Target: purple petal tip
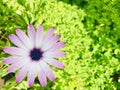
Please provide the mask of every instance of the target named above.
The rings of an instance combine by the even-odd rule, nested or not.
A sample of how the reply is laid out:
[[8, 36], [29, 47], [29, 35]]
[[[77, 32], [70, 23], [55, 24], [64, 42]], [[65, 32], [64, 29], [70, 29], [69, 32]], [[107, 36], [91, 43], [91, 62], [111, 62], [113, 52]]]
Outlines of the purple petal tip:
[[19, 80], [16, 79], [16, 83], [19, 83]]
[[9, 72], [15, 72], [13, 70], [8, 68], [7, 71], [7, 72], [11, 73]]
[[38, 27], [43, 27], [42, 23], [41, 25], [40, 23]]
[[44, 88], [45, 88], [47, 84], [48, 83], [38, 83]]
[[32, 83], [31, 84], [30, 82], [29, 87], [32, 87]]
[[10, 72], [9, 68], [8, 70], [7, 68], [7, 72]]
[[13, 34], [11, 34], [10, 33], [9, 38], [13, 36]]
[[63, 65], [60, 65], [62, 66], [58, 68], [63, 69], [65, 68], [65, 67], [64, 63]]
[[29, 24], [30, 27], [32, 24]]
[[66, 55], [65, 51], [64, 53], [63, 51], [63, 56], [61, 57], [65, 57]]
[[66, 56], [66, 53], [63, 54]]
[[5, 61], [2, 61], [3, 64], [6, 64]]
[[41, 85], [44, 89], [46, 86], [46, 84], [42, 85]]
[[54, 31], [54, 28], [53, 27], [50, 29]]
[[65, 66], [62, 67], [65, 68]]
[[5, 52], [7, 48], [6, 46], [5, 48], [3, 48], [4, 53]]
[[61, 36], [62, 35], [58, 35], [59, 39]]
[[65, 43], [67, 42], [63, 42], [63, 45], [67, 44]]
[[21, 29], [17, 28], [16, 31], [19, 31]]
[[30, 25], [29, 23], [28, 28], [30, 27], [30, 28], [34, 26], [31, 24]]
[[53, 83], [55, 81], [55, 77], [52, 81]]
[[16, 33], [19, 33], [21, 31], [18, 27], [16, 30]]

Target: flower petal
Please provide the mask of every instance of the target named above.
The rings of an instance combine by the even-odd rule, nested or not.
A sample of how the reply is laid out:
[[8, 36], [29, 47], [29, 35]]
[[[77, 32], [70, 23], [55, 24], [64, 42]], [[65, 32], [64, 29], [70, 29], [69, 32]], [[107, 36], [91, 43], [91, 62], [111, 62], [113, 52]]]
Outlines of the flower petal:
[[28, 35], [33, 45], [34, 45], [35, 41], [34, 43], [35, 39], [35, 30], [32, 24], [29, 24], [28, 27]]
[[39, 25], [37, 31], [36, 32], [35, 45], [36, 47], [40, 47], [43, 39], [43, 26], [41, 25]]
[[65, 42], [59, 42], [55, 44], [54, 45], [50, 50], [51, 51], [56, 51], [62, 48], [65, 44]]
[[55, 58], [62, 57], [66, 56], [65, 52], [60, 52], [56, 51], [58, 52], [54, 51], [56, 52], [50, 52], [52, 51], [48, 52], [50, 51], [43, 53], [43, 57], [47, 57], [51, 58], [49, 57]]
[[52, 81], [56, 80], [55, 79], [54, 73], [53, 72], [51, 68], [43, 61], [40, 62], [42, 70], [44, 70], [44, 72], [48, 78]]
[[29, 64], [29, 69], [27, 81], [29, 86], [31, 87], [33, 85], [36, 75], [36, 64], [35, 66], [34, 62], [31, 62], [30, 66]]
[[44, 72], [44, 70], [42, 70], [42, 69], [39, 64], [38, 74], [38, 78], [40, 83], [42, 87], [45, 87], [47, 84], [46, 76]]
[[43, 46], [44, 44], [44, 43], [50, 39], [53, 35], [54, 33], [54, 29], [52, 28], [50, 28], [44, 37], [44, 39], [42, 43]]
[[27, 51], [21, 48], [11, 47], [6, 47], [2, 50], [5, 52], [9, 54], [16, 55], [20, 55], [24, 56], [28, 54]]
[[49, 40], [49, 41], [45, 43], [45, 44], [42, 48], [43, 51], [45, 51], [49, 49], [60, 39], [60, 35], [58, 35], [53, 37]]
[[11, 56], [9, 57], [8, 57], [3, 60], [3, 64], [10, 64], [14, 63], [18, 61], [20, 57], [18, 56]]
[[29, 62], [28, 58], [20, 58], [22, 59], [18, 60], [18, 62], [12, 64], [7, 70], [9, 72], [13, 72], [17, 70], [25, 65]]
[[33, 46], [31, 42], [30, 41], [30, 40], [22, 30], [18, 29], [17, 28], [16, 33], [21, 41], [29, 48], [31, 49]]
[[45, 61], [49, 64], [58, 68], [64, 68], [65, 67], [64, 64], [54, 59], [50, 58], [47, 58], [43, 60]]
[[23, 67], [22, 67], [19, 72], [17, 76], [16, 77], [16, 82], [18, 83], [22, 81], [26, 75], [28, 71], [28, 66], [27, 65]]
[[12, 34], [8, 36], [10, 37], [9, 38], [13, 44], [14, 43], [16, 46], [26, 49], [26, 47], [25, 46], [17, 36], [13, 34]]

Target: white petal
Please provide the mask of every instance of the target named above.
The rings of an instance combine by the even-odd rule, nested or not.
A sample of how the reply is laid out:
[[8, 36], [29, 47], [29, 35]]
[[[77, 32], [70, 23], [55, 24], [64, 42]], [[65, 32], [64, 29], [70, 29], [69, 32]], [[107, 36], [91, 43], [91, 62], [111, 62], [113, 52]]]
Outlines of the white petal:
[[55, 78], [54, 74], [51, 68], [43, 61], [42, 62], [41, 60], [40, 65], [42, 69], [43, 71], [44, 69], [44, 72], [48, 78], [52, 81], [56, 80], [55, 79]]
[[49, 49], [55, 44], [56, 44], [56, 42], [60, 39], [60, 35], [56, 35], [58, 36], [53, 36], [53, 37], [49, 39], [50, 40], [46, 42], [42, 48], [43, 51], [45, 51]]
[[37, 30], [36, 33], [35, 43], [35, 47], [39, 48], [41, 45], [43, 38], [43, 26], [41, 25], [39, 25]]
[[43, 70], [38, 62], [39, 66], [38, 64], [38, 70], [37, 68], [38, 72], [38, 78], [40, 83], [42, 87], [45, 87], [47, 85], [47, 81], [46, 76], [44, 72], [44, 68]]
[[33, 45], [35, 44], [35, 30], [32, 24], [29, 24], [28, 27], [28, 35]]
[[29, 53], [28, 52], [26, 49], [19, 48], [13, 47], [8, 47], [8, 46], [4, 48], [3, 51], [9, 54], [14, 55], [27, 56], [28, 56]]
[[52, 58], [48, 58], [44, 59], [44, 61], [53, 66], [58, 67], [56, 68], [61, 68], [61, 69], [65, 67], [64, 64], [59, 61]]
[[33, 47], [32, 43], [31, 43], [29, 38], [27, 36], [22, 30], [18, 29], [17, 28], [16, 33], [21, 41], [29, 48], [32, 49], [30, 48], [34, 48]]
[[29, 68], [28, 69], [28, 65], [25, 65], [25, 66], [21, 68], [17, 76], [16, 77], [16, 82], [18, 83], [22, 81], [27, 73]]
[[52, 38], [54, 33], [54, 29], [52, 28], [50, 28], [45, 35], [43, 39], [44, 39], [42, 43], [43, 46], [47, 41], [49, 41], [50, 38]]
[[55, 51], [54, 52], [50, 51], [47, 51], [43, 53], [43, 57], [44, 57], [57, 58], [66, 56], [66, 53], [65, 52], [61, 52]]
[[21, 48], [27, 49], [27, 48], [24, 44], [23, 42], [22, 44], [22, 42], [16, 35], [12, 34], [10, 36], [9, 34], [9, 39], [10, 39], [12, 43]]
[[36, 63], [32, 62], [30, 62], [29, 67], [28, 77], [27, 82], [28, 80], [28, 85], [31, 87], [33, 85], [36, 75], [37, 71], [36, 73], [37, 68], [36, 67]]
[[20, 60], [17, 60], [19, 61], [14, 63], [6, 70], [9, 72], [13, 72], [17, 70], [25, 65], [30, 62], [28, 58], [29, 57], [22, 57], [24, 58], [20, 58]]

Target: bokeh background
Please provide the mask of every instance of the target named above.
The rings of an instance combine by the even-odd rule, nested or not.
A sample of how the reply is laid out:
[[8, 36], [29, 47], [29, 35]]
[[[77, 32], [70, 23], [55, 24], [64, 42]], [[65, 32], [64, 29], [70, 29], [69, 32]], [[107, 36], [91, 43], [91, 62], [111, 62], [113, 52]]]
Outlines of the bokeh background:
[[[0, 0], [0, 90], [120, 90], [120, 0]], [[67, 55], [63, 58], [58, 59], [65, 64], [65, 69], [63, 70], [52, 67], [56, 76], [56, 81], [52, 82], [48, 80], [48, 85], [43, 89], [38, 82], [37, 77], [34, 84], [32, 87], [28, 87], [26, 80], [26, 77], [21, 83], [17, 84], [15, 81], [15, 76], [17, 75], [18, 71], [14, 73], [7, 73], [6, 70], [9, 65], [3, 65], [2, 62], [3, 59], [8, 56], [1, 50], [6, 46], [12, 46], [8, 38], [9, 34], [15, 34], [16, 28], [19, 28], [26, 32], [27, 26], [29, 24], [33, 24], [36, 29], [39, 24], [43, 24], [45, 32], [46, 31], [53, 26], [55, 29], [55, 34], [61, 34], [61, 41], [66, 41], [66, 46], [62, 49]]]

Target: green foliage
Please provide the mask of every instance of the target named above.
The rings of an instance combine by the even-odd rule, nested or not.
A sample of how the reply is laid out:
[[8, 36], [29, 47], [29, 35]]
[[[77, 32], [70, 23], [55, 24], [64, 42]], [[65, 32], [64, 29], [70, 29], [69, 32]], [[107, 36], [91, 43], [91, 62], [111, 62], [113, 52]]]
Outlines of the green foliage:
[[[95, 90], [120, 90], [120, 29], [120, 10], [119, 12], [120, 6], [119, 7], [120, 1], [116, 0], [59, 0], [12, 0], [14, 1], [6, 0], [1, 0], [0, 3], [0, 21], [1, 19], [0, 26], [0, 67], [0, 77], [7, 80], [1, 89], [2, 90], [40, 90]], [[11, 33], [15, 33], [15, 28], [20, 28], [26, 31], [27, 24], [33, 24], [36, 28], [39, 24], [43, 24], [45, 30], [47, 31], [49, 28], [54, 27], [55, 29], [55, 33], [61, 35], [61, 41], [66, 41], [66, 46], [62, 50], [66, 52], [67, 56], [58, 60], [62, 61], [66, 67], [63, 71], [55, 68], [53, 68], [56, 78], [55, 82], [48, 81], [47, 87], [43, 88], [40, 86], [37, 79], [36, 80], [33, 86], [29, 88], [25, 78], [19, 85], [15, 81], [15, 75], [18, 73], [8, 74], [5, 69], [10, 65], [2, 65], [2, 61], [7, 55], [2, 52], [2, 48], [7, 45], [7, 46], [11, 45], [7, 37]], [[7, 74], [8, 76], [12, 76], [6, 79]]]

